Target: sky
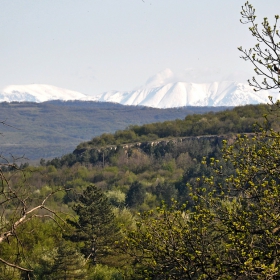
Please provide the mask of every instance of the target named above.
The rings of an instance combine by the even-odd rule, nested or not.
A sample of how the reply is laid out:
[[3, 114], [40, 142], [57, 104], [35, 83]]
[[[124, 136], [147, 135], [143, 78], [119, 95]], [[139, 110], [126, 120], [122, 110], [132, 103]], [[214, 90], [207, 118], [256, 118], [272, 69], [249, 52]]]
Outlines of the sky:
[[[256, 43], [247, 26], [240, 23], [240, 12], [245, 0], [123, 0], [0, 0], [1, 7], [0, 12], [0, 90], [9, 85], [46, 84], [80, 92], [89, 95], [95, 95], [112, 90], [128, 91], [145, 85], [155, 75], [165, 69], [170, 69], [174, 73], [173, 80], [204, 83], [225, 80], [233, 80], [244, 82], [253, 75], [253, 66], [239, 58], [241, 54], [236, 47], [250, 48]], [[257, 20], [260, 24], [264, 16], [272, 20], [276, 12], [280, 13], [280, 0], [253, 0], [249, 2], [256, 8]]]

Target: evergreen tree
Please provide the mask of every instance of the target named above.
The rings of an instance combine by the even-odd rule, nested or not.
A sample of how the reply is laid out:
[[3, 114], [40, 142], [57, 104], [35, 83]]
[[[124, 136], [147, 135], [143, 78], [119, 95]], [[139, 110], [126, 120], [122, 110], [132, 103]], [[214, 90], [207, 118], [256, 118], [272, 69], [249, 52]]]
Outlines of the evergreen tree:
[[163, 183], [158, 183], [158, 185], [156, 187], [155, 193], [159, 199], [164, 201], [168, 206], [171, 206], [172, 202], [172, 199], [177, 199], [178, 192], [174, 185], [175, 184], [170, 184], [165, 182]]
[[145, 191], [143, 185], [139, 182], [134, 182], [130, 187], [128, 192], [126, 196], [125, 202], [128, 207], [135, 207], [139, 206], [144, 202], [145, 196]]
[[72, 207], [78, 216], [78, 221], [68, 220], [68, 223], [74, 227], [74, 233], [65, 237], [74, 242], [81, 242], [81, 251], [90, 262], [94, 265], [98, 263], [107, 263], [106, 259], [108, 256], [113, 254], [113, 250], [114, 244], [118, 237], [119, 230], [115, 222], [115, 218], [110, 204], [106, 196], [95, 185], [89, 185], [79, 198], [79, 203]]
[[54, 259], [54, 264], [48, 277], [43, 276], [43, 279], [62, 280], [86, 279], [86, 271], [85, 266], [86, 262], [83, 256], [70, 244], [66, 242], [62, 242], [58, 248], [57, 253]]

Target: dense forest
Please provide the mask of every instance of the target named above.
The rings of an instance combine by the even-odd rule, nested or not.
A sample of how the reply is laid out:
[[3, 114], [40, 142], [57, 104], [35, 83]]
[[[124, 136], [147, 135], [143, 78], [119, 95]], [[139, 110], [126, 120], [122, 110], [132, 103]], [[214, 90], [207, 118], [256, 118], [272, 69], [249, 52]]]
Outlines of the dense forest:
[[209, 142], [218, 141], [224, 137], [229, 138], [239, 133], [252, 133], [258, 130], [258, 126], [264, 125], [268, 128], [278, 129], [279, 125], [276, 118], [272, 115], [264, 119], [263, 115], [268, 115], [271, 109], [269, 105], [248, 105], [215, 113], [195, 114], [186, 116], [183, 120], [178, 119], [173, 121], [169, 121], [147, 124], [140, 126], [136, 125], [132, 125], [126, 129], [117, 131], [113, 134], [105, 133], [99, 136], [95, 137], [90, 141], [79, 144], [74, 152], [52, 160], [47, 162], [48, 165], [53, 165], [56, 167], [65, 165], [70, 166], [77, 162], [82, 163], [88, 162], [95, 165], [99, 163], [104, 165], [111, 162], [115, 156], [123, 150], [127, 154], [127, 158], [132, 155], [132, 150], [140, 152], [157, 159], [169, 154], [176, 159], [181, 153], [188, 152], [192, 153], [192, 158], [196, 158], [194, 148], [180, 148], [190, 145], [196, 145], [197, 140]]

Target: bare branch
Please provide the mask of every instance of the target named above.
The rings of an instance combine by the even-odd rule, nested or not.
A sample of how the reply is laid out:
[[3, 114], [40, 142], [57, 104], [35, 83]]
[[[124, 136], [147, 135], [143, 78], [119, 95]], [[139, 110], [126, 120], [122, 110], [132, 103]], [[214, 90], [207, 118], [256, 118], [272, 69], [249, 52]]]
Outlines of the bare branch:
[[15, 264], [8, 262], [5, 260], [1, 258], [0, 257], [0, 262], [1, 262], [9, 266], [17, 269], [23, 271], [28, 272], [32, 272], [33, 270], [25, 268]]
[[250, 30], [252, 36], [256, 38], [258, 42], [254, 47], [247, 50], [242, 49], [242, 47], [237, 48], [244, 54], [240, 57], [246, 61], [250, 61], [254, 66], [254, 70], [258, 76], [263, 76], [263, 82], [258, 82], [254, 76], [251, 81], [249, 80], [249, 85], [253, 86], [255, 91], [276, 89], [280, 89], [280, 71], [278, 71], [280, 63], [280, 42], [276, 40], [279, 39], [279, 32], [277, 28], [278, 21], [279, 17], [277, 14], [275, 17], [275, 21], [272, 27], [269, 23], [267, 18], [264, 18], [261, 24], [262, 28], [260, 29], [255, 21], [256, 19], [255, 10], [252, 5], [247, 1], [243, 7], [242, 5], [241, 18], [242, 16], [241, 23], [246, 24], [250, 24], [249, 30]]

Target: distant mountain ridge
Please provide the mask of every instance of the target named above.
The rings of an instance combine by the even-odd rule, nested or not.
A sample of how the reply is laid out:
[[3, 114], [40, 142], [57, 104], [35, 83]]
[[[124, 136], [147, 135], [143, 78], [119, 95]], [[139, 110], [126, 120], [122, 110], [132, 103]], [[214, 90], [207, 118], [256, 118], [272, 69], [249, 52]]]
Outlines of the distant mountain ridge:
[[255, 92], [253, 88], [247, 85], [241, 83], [226, 81], [218, 83], [219, 82], [201, 84], [180, 82], [170, 83], [158, 87], [148, 88], [142, 88], [137, 90], [126, 92], [113, 91], [104, 93], [98, 96], [97, 95], [97, 100], [104, 102], [113, 102], [120, 103], [124, 105], [139, 105], [158, 108], [168, 108], [188, 106], [237, 106], [249, 104], [255, 104], [266, 103], [269, 101], [267, 96], [271, 95], [276, 99], [280, 98], [280, 93], [272, 93], [267, 91]]
[[53, 100], [69, 101], [70, 100], [82, 100], [84, 101], [91, 100], [91, 98], [79, 92], [69, 90], [49, 85], [41, 84], [31, 84], [29, 85], [11, 85], [4, 88], [0, 94], [0, 102], [14, 102], [12, 101], [21, 102], [33, 102], [40, 103]]
[[249, 104], [253, 104], [268, 103], [268, 95], [272, 96], [275, 100], [280, 98], [279, 92], [269, 92], [267, 91], [255, 92], [253, 88], [248, 85], [241, 83], [228, 81], [218, 82], [198, 84], [198, 83], [175, 82], [161, 83], [161, 85], [149, 84], [138, 89], [130, 91], [109, 91], [96, 96], [91, 96], [83, 94], [79, 92], [64, 89], [49, 85], [34, 84], [30, 85], [12, 85], [4, 88], [0, 95], [0, 102], [23, 102], [27, 101], [40, 103], [45, 101], [58, 100], [67, 101], [72, 100], [89, 101], [112, 102], [124, 105], [136, 105], [157, 108], [172, 108], [188, 106], [237, 106]]

